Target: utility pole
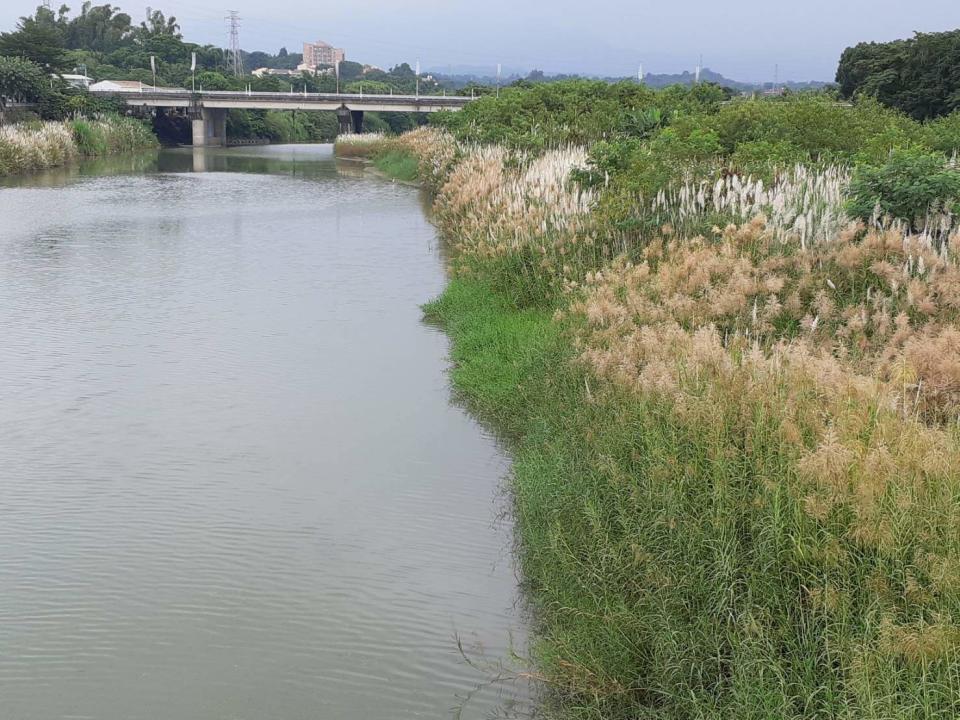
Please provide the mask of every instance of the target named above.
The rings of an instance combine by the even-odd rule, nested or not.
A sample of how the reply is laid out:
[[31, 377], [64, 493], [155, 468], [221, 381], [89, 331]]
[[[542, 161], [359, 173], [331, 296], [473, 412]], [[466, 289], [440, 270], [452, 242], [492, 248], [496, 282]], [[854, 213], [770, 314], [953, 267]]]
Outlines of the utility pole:
[[231, 10], [225, 19], [229, 22], [230, 40], [230, 47], [229, 68], [235, 76], [241, 76], [243, 73], [243, 66], [239, 40], [240, 17], [237, 11]]
[[499, 62], [497, 65], [497, 74], [496, 93], [496, 97], [499, 98], [500, 94], [500, 90], [502, 70], [502, 66]]

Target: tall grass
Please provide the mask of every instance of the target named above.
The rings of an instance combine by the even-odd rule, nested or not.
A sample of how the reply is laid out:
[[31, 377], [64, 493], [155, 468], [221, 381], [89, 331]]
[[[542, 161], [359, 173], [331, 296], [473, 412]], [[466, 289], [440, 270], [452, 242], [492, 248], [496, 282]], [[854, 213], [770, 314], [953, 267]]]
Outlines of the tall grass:
[[418, 165], [419, 178], [431, 191], [436, 192], [446, 180], [461, 150], [451, 134], [438, 129], [425, 126], [398, 136], [390, 136], [379, 133], [355, 134], [342, 135], [338, 137], [335, 146], [335, 152], [338, 157], [374, 160], [390, 154], [415, 158]]
[[[490, 146], [455, 148], [436, 195], [437, 220], [454, 245], [456, 279], [427, 313], [446, 325], [454, 341], [454, 384], [513, 441], [515, 460], [513, 482], [521, 562], [537, 623], [532, 654], [549, 698], [547, 712], [563, 718], [952, 718], [960, 715], [960, 333], [960, 262], [951, 232], [912, 234], [902, 226], [851, 224], [843, 211], [846, 170], [795, 168], [770, 187], [741, 178], [690, 184], [639, 209], [664, 224], [656, 234], [628, 240], [602, 226], [591, 210], [595, 197], [569, 180], [584, 154], [562, 148], [535, 158]], [[729, 221], [701, 235], [704, 219]]]
[[348, 158], [370, 158], [379, 151], [387, 136], [381, 133], [350, 133], [338, 135], [335, 142], [335, 152], [337, 156]]
[[416, 157], [408, 153], [394, 150], [380, 155], [375, 159], [374, 163], [378, 170], [390, 177], [398, 180], [410, 182], [416, 181], [419, 177], [419, 162]]
[[59, 122], [36, 122], [0, 127], [0, 175], [34, 171], [66, 164], [82, 156], [91, 156], [133, 151], [156, 146], [156, 139], [143, 123], [129, 118], [110, 118], [98, 120], [79, 120]]

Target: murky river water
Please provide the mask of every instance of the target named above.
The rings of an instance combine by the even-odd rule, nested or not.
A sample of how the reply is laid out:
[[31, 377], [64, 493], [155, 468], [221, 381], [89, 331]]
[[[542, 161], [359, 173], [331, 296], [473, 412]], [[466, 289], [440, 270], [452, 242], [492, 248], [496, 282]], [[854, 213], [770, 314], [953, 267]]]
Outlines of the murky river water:
[[4, 181], [0, 191], [0, 712], [1, 720], [100, 719], [261, 720], [443, 718], [463, 708], [463, 718], [481, 718], [510, 707], [525, 691], [513, 684], [482, 686], [487, 676], [461, 660], [456, 637], [478, 662], [496, 663], [524, 641], [507, 526], [498, 521], [505, 461], [491, 438], [449, 398], [445, 335], [422, 323], [418, 305], [439, 293], [445, 281], [438, 242], [415, 189], [338, 172], [329, 148], [300, 146], [207, 151], [163, 151], [158, 158], [124, 159], [76, 170]]

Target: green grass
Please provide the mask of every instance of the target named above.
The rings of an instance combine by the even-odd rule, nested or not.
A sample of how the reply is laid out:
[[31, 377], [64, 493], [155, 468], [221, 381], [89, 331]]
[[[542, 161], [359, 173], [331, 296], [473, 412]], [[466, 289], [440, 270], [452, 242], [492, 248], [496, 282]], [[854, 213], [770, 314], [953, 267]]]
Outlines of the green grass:
[[409, 153], [395, 150], [391, 150], [375, 156], [374, 166], [388, 177], [405, 182], [416, 182], [419, 177], [419, 166], [418, 159]]
[[[521, 309], [491, 284], [459, 278], [425, 310], [427, 318], [442, 325], [452, 338], [453, 385], [472, 409], [507, 438], [514, 460], [511, 481], [519, 556], [535, 622], [531, 652], [534, 671], [544, 678], [546, 716], [568, 720], [840, 718], [859, 719], [955, 718], [960, 714], [960, 679], [952, 659], [912, 662], [885, 648], [878, 602], [870, 578], [897, 572], [884, 557], [853, 545], [837, 549], [832, 537], [806, 515], [788, 485], [797, 460], [782, 443], [777, 428], [763, 415], [747, 419], [722, 406], [708, 417], [684, 416], [662, 401], [598, 387], [577, 365], [568, 321], [554, 321], [548, 309]], [[807, 590], [827, 583], [850, 589], [851, 602], [828, 609], [812, 606]]]

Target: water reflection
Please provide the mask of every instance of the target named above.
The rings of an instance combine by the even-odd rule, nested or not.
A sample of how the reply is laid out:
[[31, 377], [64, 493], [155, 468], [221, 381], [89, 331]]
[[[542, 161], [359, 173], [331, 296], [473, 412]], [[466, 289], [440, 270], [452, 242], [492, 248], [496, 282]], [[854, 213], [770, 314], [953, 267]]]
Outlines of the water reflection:
[[147, 152], [92, 158], [85, 158], [76, 163], [22, 176], [0, 176], [0, 187], [21, 187], [25, 185], [36, 187], [58, 187], [68, 182], [83, 178], [107, 175], [142, 174], [156, 171], [159, 157], [158, 151], [147, 151]]

